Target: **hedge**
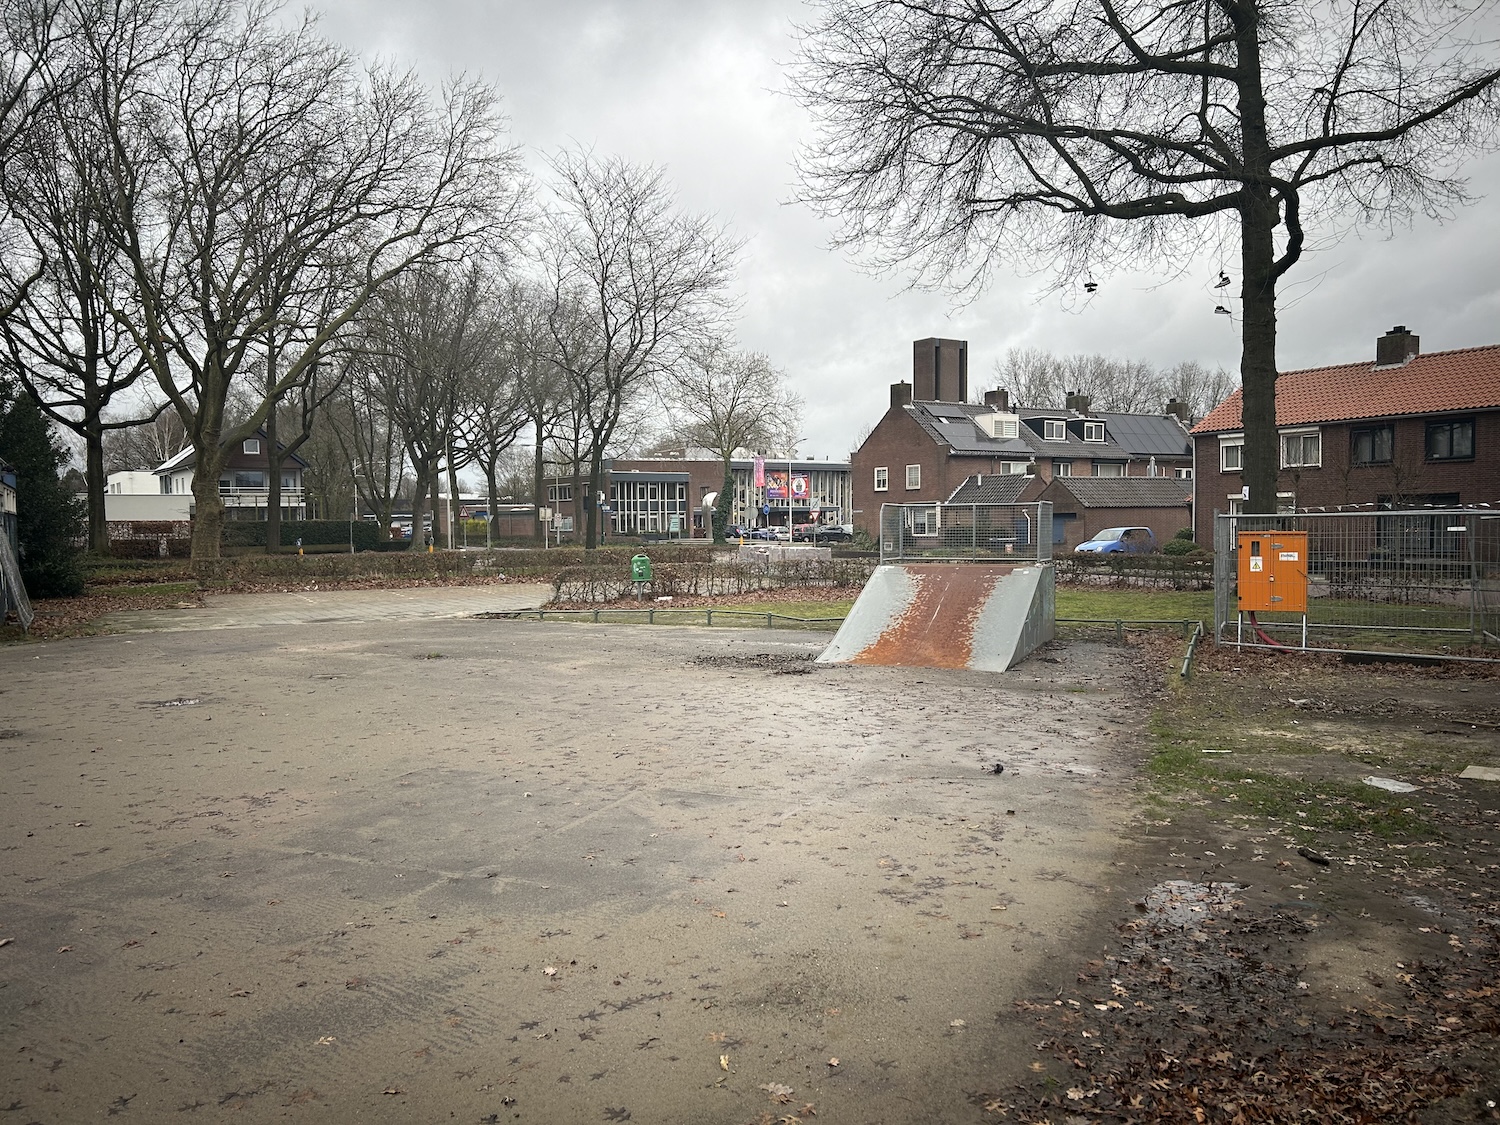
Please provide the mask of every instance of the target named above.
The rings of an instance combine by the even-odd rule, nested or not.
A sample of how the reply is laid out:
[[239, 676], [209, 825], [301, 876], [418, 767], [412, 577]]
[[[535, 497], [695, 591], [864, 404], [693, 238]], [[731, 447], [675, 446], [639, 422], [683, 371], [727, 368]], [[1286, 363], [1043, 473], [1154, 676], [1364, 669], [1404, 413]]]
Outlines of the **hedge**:
[[[325, 520], [306, 521], [282, 521], [280, 525], [280, 544], [284, 547], [295, 547], [300, 537], [304, 546], [350, 544], [351, 521]], [[266, 547], [268, 522], [228, 520], [224, 522], [221, 541], [225, 547]], [[352, 531], [356, 550], [374, 550], [378, 541], [378, 526], [372, 522], [363, 520], [352, 523]]]

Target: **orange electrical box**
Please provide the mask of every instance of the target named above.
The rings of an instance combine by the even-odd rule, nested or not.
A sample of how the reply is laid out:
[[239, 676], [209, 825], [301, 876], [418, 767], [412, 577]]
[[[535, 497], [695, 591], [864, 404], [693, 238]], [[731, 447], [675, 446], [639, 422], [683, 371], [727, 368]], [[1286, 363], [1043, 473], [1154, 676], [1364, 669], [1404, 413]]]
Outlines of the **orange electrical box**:
[[1307, 560], [1308, 536], [1306, 532], [1255, 531], [1238, 533], [1238, 608], [1240, 612], [1279, 612], [1306, 613], [1308, 601]]

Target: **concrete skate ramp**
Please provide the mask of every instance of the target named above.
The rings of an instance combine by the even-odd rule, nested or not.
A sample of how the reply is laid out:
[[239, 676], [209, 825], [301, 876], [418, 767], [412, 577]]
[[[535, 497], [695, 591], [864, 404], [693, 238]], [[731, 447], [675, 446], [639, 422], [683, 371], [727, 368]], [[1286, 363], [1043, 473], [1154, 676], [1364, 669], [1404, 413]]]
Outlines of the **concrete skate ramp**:
[[1055, 635], [1054, 576], [1052, 565], [1012, 566], [977, 564], [890, 564], [877, 567], [835, 637], [818, 659], [821, 663], [848, 663], [1005, 671]]

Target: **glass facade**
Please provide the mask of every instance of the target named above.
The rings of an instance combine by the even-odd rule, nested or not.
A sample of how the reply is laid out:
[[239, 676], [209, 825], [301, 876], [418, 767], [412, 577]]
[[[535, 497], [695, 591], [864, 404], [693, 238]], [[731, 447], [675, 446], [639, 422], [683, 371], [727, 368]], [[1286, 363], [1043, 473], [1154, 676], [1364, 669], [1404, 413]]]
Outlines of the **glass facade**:
[[692, 525], [688, 502], [688, 474], [669, 474], [659, 475], [626, 473], [614, 476], [610, 487], [611, 525], [615, 533], [630, 535], [647, 533], [688, 534]]

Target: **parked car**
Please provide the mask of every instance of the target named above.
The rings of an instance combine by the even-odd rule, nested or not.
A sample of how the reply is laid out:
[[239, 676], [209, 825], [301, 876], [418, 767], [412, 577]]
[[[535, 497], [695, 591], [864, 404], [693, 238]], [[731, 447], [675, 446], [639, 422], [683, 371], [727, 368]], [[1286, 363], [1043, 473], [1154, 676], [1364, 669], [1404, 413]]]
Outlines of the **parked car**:
[[839, 525], [823, 524], [802, 524], [795, 527], [793, 537], [794, 541], [820, 544], [851, 541], [852, 536]]
[[1077, 546], [1075, 550], [1080, 553], [1108, 554], [1113, 553], [1152, 553], [1156, 548], [1156, 542], [1152, 530], [1145, 527], [1116, 527], [1100, 531], [1090, 540]]
[[773, 540], [777, 538], [776, 533], [777, 529], [770, 527], [756, 527], [750, 530], [748, 537], [754, 540]]
[[727, 540], [734, 541], [743, 538], [747, 538], [751, 536], [751, 529], [736, 525], [731, 524], [726, 526], [725, 531], [725, 536]]

